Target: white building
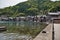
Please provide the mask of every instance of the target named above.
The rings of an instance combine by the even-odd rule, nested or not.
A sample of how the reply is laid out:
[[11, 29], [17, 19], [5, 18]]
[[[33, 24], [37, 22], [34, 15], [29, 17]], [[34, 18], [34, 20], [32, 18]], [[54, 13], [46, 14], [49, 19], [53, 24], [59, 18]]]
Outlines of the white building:
[[54, 22], [60, 22], [60, 12], [53, 13], [51, 12], [47, 14], [49, 15], [48, 16], [50, 20], [54, 20]]

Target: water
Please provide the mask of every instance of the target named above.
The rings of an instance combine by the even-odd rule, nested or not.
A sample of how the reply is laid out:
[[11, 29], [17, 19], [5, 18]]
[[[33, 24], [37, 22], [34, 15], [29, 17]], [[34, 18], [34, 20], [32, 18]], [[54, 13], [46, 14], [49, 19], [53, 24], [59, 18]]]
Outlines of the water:
[[30, 36], [24, 35], [22, 36], [16, 33], [5, 33], [7, 34], [3, 33], [0, 33], [0, 40], [27, 40], [31, 39], [32, 40], [32, 37]]
[[[27, 21], [0, 21], [0, 26], [5, 26], [9, 27], [10, 26], [17, 27], [15, 26], [22, 27], [27, 27], [25, 26], [30, 27], [36, 27], [40, 25], [40, 22]], [[14, 38], [22, 38], [23, 40], [27, 40], [29, 38], [26, 36], [20, 36], [17, 34], [15, 35], [11, 35], [13, 34], [9, 33], [10, 34], [6, 33], [8, 34], [0, 33], [0, 40], [17, 40]], [[17, 35], [19, 36], [15, 36]], [[24, 38], [23, 39], [23, 37], [24, 37]], [[31, 38], [30, 37], [30, 39], [31, 39]]]
[[39, 26], [40, 22], [36, 22], [30, 21], [0, 21], [0, 26], [20, 26], [18, 27], [23, 26], [31, 26], [32, 27]]

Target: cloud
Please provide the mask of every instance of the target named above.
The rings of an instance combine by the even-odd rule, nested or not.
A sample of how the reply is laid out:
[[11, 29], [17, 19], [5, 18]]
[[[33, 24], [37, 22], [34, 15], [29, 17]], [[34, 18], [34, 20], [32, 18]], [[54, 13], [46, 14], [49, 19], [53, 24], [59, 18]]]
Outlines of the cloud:
[[2, 8], [15, 5], [21, 2], [28, 1], [26, 0], [0, 0], [0, 8]]
[[53, 1], [60, 1], [58, 0], [50, 0]]

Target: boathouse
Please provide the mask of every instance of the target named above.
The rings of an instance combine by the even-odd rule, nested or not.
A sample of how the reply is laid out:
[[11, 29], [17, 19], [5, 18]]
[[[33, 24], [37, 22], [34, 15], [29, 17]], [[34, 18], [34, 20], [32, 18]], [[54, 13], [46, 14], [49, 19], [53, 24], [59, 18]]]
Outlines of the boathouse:
[[52, 12], [54, 13], [51, 12], [47, 14], [49, 15], [48, 16], [51, 21], [52, 19], [54, 23], [60, 23], [60, 12]]
[[6, 26], [0, 26], [0, 32], [2, 32], [7, 30]]

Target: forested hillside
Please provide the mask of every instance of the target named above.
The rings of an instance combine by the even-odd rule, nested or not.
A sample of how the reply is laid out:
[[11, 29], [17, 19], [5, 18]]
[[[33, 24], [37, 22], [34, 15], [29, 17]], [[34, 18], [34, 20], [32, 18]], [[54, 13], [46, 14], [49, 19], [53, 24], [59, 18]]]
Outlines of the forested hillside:
[[13, 17], [20, 16], [25, 16], [30, 15], [31, 17], [31, 15], [35, 16], [36, 15], [40, 15], [47, 14], [49, 12], [55, 12], [60, 11], [60, 1], [53, 2], [49, 0], [28, 0], [28, 1], [20, 3], [14, 6], [7, 7], [3, 9], [0, 9], [0, 15], [1, 15], [5, 14]]

